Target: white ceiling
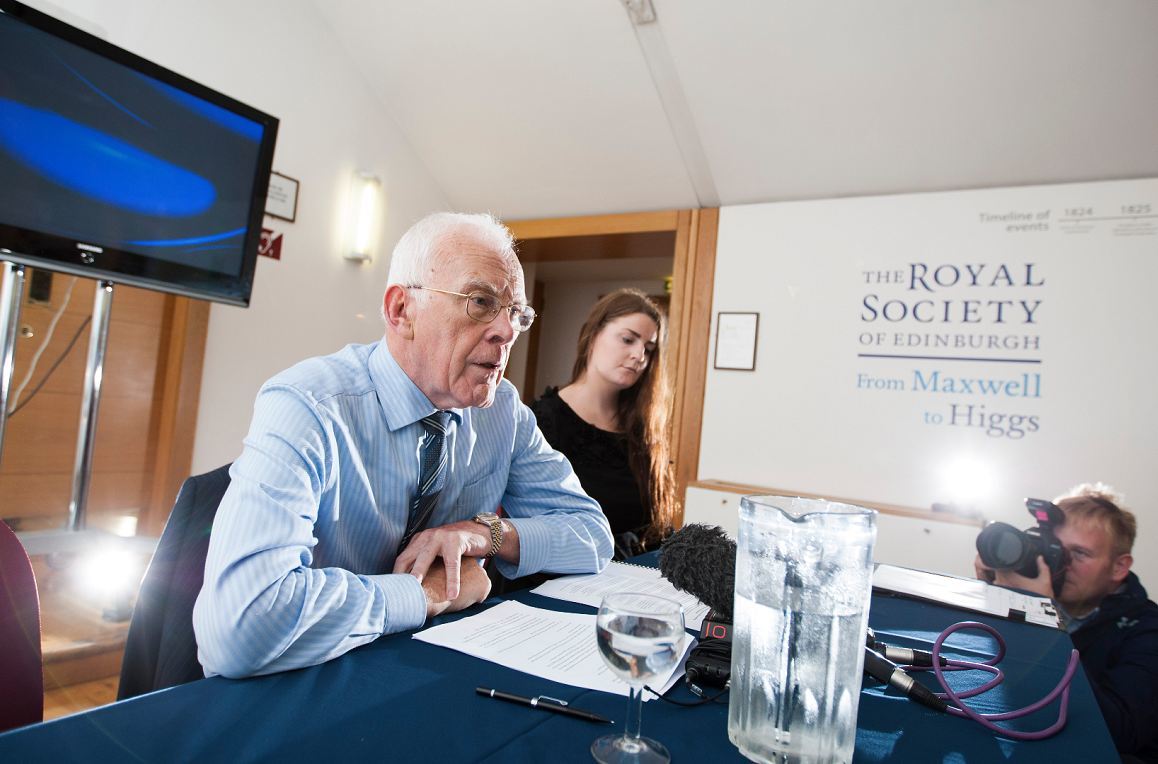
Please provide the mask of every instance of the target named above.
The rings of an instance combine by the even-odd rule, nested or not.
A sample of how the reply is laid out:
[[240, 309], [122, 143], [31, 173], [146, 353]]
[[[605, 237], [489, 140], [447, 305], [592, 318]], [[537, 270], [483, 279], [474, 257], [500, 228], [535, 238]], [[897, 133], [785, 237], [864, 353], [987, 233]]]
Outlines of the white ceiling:
[[1158, 176], [1158, 2], [1148, 0], [653, 0], [656, 23], [635, 27], [620, 0], [312, 0], [456, 208], [489, 211], [514, 219], [862, 195]]

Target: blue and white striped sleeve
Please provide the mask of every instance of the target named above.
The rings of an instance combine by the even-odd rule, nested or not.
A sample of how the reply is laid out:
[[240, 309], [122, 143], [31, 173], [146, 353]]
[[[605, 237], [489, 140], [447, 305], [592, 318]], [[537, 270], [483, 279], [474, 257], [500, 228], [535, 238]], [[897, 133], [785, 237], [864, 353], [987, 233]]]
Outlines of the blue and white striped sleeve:
[[515, 440], [507, 486], [501, 504], [519, 534], [520, 556], [518, 566], [496, 559], [500, 572], [509, 579], [543, 571], [562, 573], [598, 573], [610, 562], [614, 549], [610, 526], [598, 503], [587, 495], [566, 458], [548, 444], [537, 426], [534, 415], [524, 404], [516, 403], [517, 420]]
[[419, 627], [425, 620], [427, 601], [416, 578], [409, 575], [360, 575], [338, 567], [311, 568], [319, 508], [334, 479], [335, 444], [333, 425], [309, 396], [290, 386], [267, 385], [259, 394], [244, 450], [231, 469], [232, 482], [216, 514], [206, 565], [204, 584], [192, 614], [200, 660], [208, 675], [239, 677], [262, 674], [319, 664], [386, 633]]

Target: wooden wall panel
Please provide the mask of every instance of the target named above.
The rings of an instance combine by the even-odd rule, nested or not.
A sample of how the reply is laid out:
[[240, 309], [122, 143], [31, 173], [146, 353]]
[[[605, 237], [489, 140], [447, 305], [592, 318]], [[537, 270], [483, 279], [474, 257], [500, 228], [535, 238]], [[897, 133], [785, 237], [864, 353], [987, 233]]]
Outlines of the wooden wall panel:
[[[80, 395], [42, 392], [26, 407], [10, 420], [6, 436], [3, 467], [0, 474], [33, 474], [47, 472], [71, 472], [75, 459], [80, 403]], [[152, 402], [148, 397], [109, 396], [102, 398], [99, 404], [93, 463], [94, 472], [107, 471], [142, 471], [147, 463], [147, 436]]]
[[[105, 370], [104, 394], [152, 395], [153, 372], [166, 299], [173, 299], [159, 293], [117, 285], [113, 295]], [[13, 392], [24, 376], [35, 352], [45, 338], [52, 316], [62, 303], [71, 277], [57, 275], [54, 279], [51, 305], [22, 302], [20, 325], [32, 329], [32, 335], [18, 338], [14, 361]], [[29, 389], [39, 381], [92, 311], [95, 281], [78, 278], [71, 298], [38, 365]], [[45, 390], [81, 392], [90, 328], [86, 327], [71, 351], [45, 386]]]
[[[154, 500], [171, 506], [177, 489], [155, 490], [158, 448], [164, 450], [164, 473], [188, 472], [209, 305], [156, 292], [117, 285], [114, 290], [101, 396], [99, 405], [88, 506], [89, 525], [100, 526], [107, 515], [143, 515], [147, 525]], [[10, 417], [0, 467], [0, 516], [27, 530], [64, 526], [68, 511], [90, 327], [85, 327], [60, 365], [33, 399], [30, 395], [91, 313], [96, 282], [78, 278], [70, 299], [20, 401], [29, 404]], [[12, 393], [21, 382], [36, 350], [45, 339], [52, 316], [62, 305], [72, 277], [55, 274], [49, 305], [35, 304], [23, 299], [20, 325], [28, 330], [17, 340]], [[174, 313], [189, 314], [191, 310], [203, 320], [174, 323]], [[166, 417], [181, 424], [162, 431], [158, 420]], [[175, 447], [171, 441], [178, 438], [188, 441]]]
[[[72, 475], [71, 466], [68, 472], [56, 472], [18, 475], [0, 475], [0, 494], [3, 498], [3, 516], [17, 519], [21, 531], [47, 530], [61, 527], [64, 523], [71, 494]], [[143, 472], [98, 472], [94, 470], [88, 498], [88, 524], [94, 527], [108, 527], [115, 519], [125, 515], [136, 516], [144, 501], [147, 474]]]

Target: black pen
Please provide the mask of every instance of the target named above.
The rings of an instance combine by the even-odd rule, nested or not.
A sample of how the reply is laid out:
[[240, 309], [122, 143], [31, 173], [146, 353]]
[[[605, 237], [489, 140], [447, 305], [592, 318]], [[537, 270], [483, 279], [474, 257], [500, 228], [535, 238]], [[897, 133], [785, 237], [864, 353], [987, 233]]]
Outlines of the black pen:
[[570, 707], [566, 701], [542, 696], [531, 698], [516, 695], [497, 690], [480, 687], [476, 687], [477, 694], [539, 709], [571, 716], [589, 721], [601, 723], [614, 723], [613, 721], [591, 712]]

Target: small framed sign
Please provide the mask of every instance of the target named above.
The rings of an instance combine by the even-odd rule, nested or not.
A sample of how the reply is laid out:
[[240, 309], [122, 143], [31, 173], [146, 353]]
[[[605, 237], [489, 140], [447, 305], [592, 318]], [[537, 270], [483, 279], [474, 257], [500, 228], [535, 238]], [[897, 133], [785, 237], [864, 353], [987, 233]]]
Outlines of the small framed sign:
[[714, 369], [755, 371], [755, 365], [759, 314], [754, 312], [719, 312], [717, 316], [717, 329], [714, 364]]
[[295, 222], [299, 187], [299, 181], [276, 172], [271, 172], [265, 210], [265, 214], [291, 222]]
[[258, 255], [269, 257], [276, 260], [280, 260], [282, 251], [283, 235], [270, 229], [262, 228], [258, 251]]

